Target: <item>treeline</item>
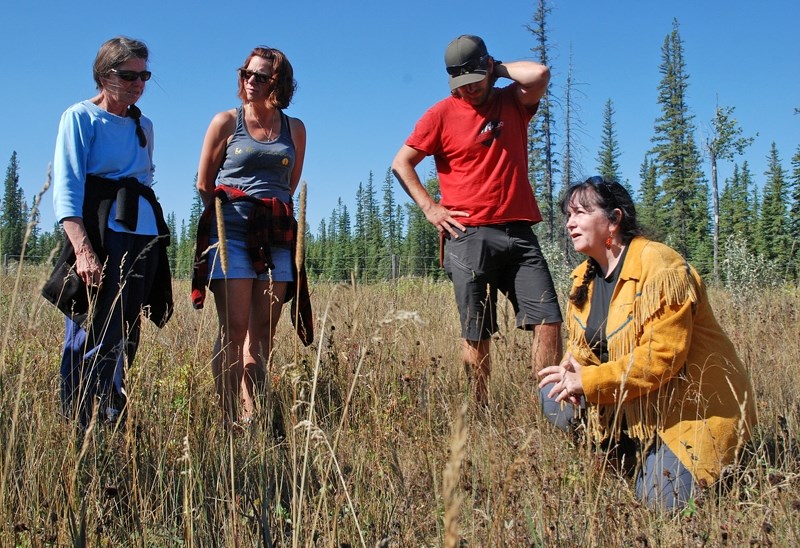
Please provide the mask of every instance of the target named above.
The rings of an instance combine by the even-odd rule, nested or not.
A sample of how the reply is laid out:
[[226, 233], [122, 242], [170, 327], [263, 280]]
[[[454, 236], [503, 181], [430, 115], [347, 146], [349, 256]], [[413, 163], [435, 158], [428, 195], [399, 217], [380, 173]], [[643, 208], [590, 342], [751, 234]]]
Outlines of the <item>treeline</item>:
[[[53, 225], [51, 232], [43, 231], [39, 224], [39, 196], [34, 197], [29, 205], [19, 182], [19, 161], [15, 150], [12, 154], [7, 168], [0, 212], [0, 257], [3, 267], [7, 266], [9, 262], [18, 261], [23, 255], [32, 262], [43, 262], [50, 256], [54, 249], [58, 249], [63, 238], [63, 232], [58, 224]], [[31, 212], [35, 213], [31, 219]]]
[[[654, 122], [651, 148], [642, 160], [635, 186], [622, 179], [619, 163], [620, 151], [614, 120], [615, 108], [611, 97], [606, 102], [593, 174], [624, 183], [635, 197], [639, 219], [651, 236], [678, 249], [708, 278], [730, 284], [796, 282], [800, 276], [800, 146], [794, 151], [788, 170], [774, 141], [769, 153], [766, 173], [753, 173], [743, 155], [754, 139], [737, 124], [733, 106], [719, 106], [708, 117], [711, 133], [700, 142], [688, 100], [689, 79], [677, 20], [664, 40], [658, 70], [661, 75], [656, 100], [661, 112]], [[398, 203], [392, 174], [388, 168], [379, 189], [370, 171], [366, 184], [359, 183], [352, 210], [340, 199], [317, 227], [306, 227], [306, 265], [312, 279], [339, 280], [378, 280], [401, 276], [441, 276], [437, 232], [414, 204]], [[554, 97], [551, 84], [529, 129], [529, 177], [545, 220], [536, 227], [539, 237], [555, 249], [570, 253], [557, 203], [563, 187], [588, 175], [576, 172], [574, 84], [570, 66], [563, 96]], [[13, 152], [7, 172], [0, 221], [0, 251], [5, 262], [19, 256], [30, 210], [18, 182], [18, 159]], [[167, 220], [173, 235], [170, 259], [177, 277], [190, 276], [196, 227], [202, 206], [196, 191], [189, 219], [178, 222], [173, 212]], [[550, 10], [545, 0], [539, 0], [528, 28], [532, 37], [532, 53], [553, 70], [547, 23]], [[43, 260], [63, 237], [57, 225], [48, 233], [34, 224], [25, 252], [33, 260]], [[428, 174], [425, 183], [431, 196], [440, 198], [436, 174]], [[732, 176], [718, 182], [718, 164], [732, 165]], [[708, 158], [709, 172], [703, 172], [703, 157]], [[555, 104], [562, 105], [560, 118], [555, 114]]]

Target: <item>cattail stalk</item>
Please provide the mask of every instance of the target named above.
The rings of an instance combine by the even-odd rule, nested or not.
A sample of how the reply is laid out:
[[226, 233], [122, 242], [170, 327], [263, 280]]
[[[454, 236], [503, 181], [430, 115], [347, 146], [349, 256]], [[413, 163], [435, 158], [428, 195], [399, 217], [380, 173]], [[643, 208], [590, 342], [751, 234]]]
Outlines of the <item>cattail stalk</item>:
[[297, 238], [295, 253], [295, 265], [299, 273], [304, 263], [304, 255], [306, 224], [306, 210], [307, 190], [306, 183], [304, 180], [301, 184], [301, 188], [299, 196], [298, 221]]
[[468, 408], [464, 404], [459, 410], [455, 419], [450, 445], [450, 455], [444, 471], [443, 480], [444, 526], [444, 548], [457, 548], [460, 543], [460, 536], [458, 530], [458, 517], [463, 496], [458, 490], [461, 474], [461, 465], [463, 461], [467, 436], [467, 429], [465, 423], [465, 416]]
[[225, 230], [222, 206], [222, 202], [220, 198], [214, 198], [215, 206], [217, 229], [219, 241], [218, 246], [218, 253], [222, 269], [223, 275], [227, 275], [227, 269], [228, 265], [227, 256], [227, 247]]

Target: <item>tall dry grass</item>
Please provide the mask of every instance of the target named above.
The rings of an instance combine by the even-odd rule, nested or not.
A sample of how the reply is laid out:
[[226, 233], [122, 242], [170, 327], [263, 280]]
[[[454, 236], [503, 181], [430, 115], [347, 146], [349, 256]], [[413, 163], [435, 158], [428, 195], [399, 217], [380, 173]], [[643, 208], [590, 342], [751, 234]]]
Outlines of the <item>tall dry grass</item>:
[[713, 488], [681, 515], [655, 514], [636, 502], [629, 480], [599, 469], [591, 450], [557, 433], [539, 416], [529, 364], [530, 334], [513, 329], [513, 315], [507, 302], [501, 305], [502, 330], [494, 342], [489, 412], [479, 413], [469, 406], [471, 393], [460, 364], [458, 322], [450, 284], [411, 279], [369, 286], [313, 285], [317, 341], [308, 349], [297, 344], [286, 312], [280, 324], [270, 373], [269, 396], [249, 430], [233, 431], [223, 428], [210, 370], [216, 319], [213, 307], [191, 310], [188, 282], [176, 282], [177, 307], [172, 321], [162, 330], [144, 324], [139, 355], [128, 373], [129, 416], [125, 427], [95, 426], [84, 438], [59, 416], [58, 371], [63, 331], [63, 317], [37, 294], [48, 271], [25, 266], [0, 278], [0, 316], [9, 339], [0, 366], [0, 455], [4, 459], [0, 513], [0, 545], [207, 546], [426, 546], [455, 545], [457, 534], [469, 546], [759, 544], [797, 545], [800, 541], [800, 499], [798, 495], [800, 402], [800, 294], [795, 287], [754, 291], [745, 299], [717, 289], [710, 293], [718, 316], [752, 373], [761, 421], [743, 467], [726, 478], [726, 497]]

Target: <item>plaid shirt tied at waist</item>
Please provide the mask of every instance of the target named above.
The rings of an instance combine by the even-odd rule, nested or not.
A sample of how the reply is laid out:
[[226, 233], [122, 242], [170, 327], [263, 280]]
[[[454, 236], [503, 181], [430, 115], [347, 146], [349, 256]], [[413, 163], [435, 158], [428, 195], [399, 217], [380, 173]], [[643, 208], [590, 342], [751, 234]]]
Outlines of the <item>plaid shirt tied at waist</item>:
[[[212, 223], [215, 217], [215, 202], [218, 198], [224, 204], [240, 201], [246, 201], [255, 204], [248, 220], [248, 238], [246, 242], [249, 255], [256, 274], [263, 274], [274, 267], [271, 254], [271, 245], [291, 248], [294, 258], [297, 238], [297, 222], [294, 216], [292, 203], [286, 203], [274, 198], [257, 199], [239, 189], [224, 185], [219, 185], [215, 187], [213, 199], [209, 201], [198, 221], [192, 282], [191, 299], [195, 309], [203, 308], [208, 280], [209, 264], [207, 251], [209, 246]], [[313, 319], [307, 278], [304, 264], [298, 272], [293, 260], [293, 268], [296, 281], [289, 284], [286, 294], [286, 301], [292, 300], [292, 322], [302, 342], [306, 345], [313, 343]], [[294, 299], [296, 293], [298, 298]]]

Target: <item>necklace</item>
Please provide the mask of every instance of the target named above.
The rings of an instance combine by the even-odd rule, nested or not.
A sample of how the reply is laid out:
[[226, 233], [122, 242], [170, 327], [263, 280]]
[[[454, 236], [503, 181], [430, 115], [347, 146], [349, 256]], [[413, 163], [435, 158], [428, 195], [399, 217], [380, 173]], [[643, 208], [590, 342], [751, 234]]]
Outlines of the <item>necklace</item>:
[[270, 129], [268, 133], [262, 124], [255, 110], [251, 104], [252, 113], [258, 125], [262, 130], [265, 136], [265, 141], [271, 141], [273, 138], [273, 133], [274, 119], [275, 117], [274, 112], [273, 108], [273, 114], [270, 120], [269, 127]]

